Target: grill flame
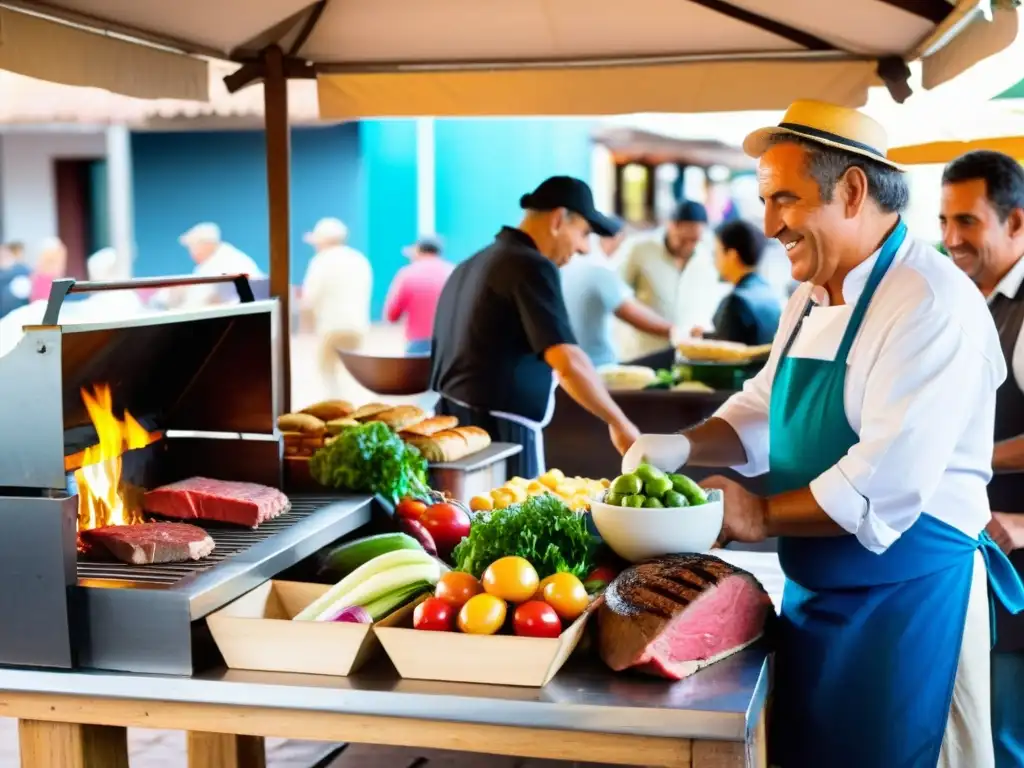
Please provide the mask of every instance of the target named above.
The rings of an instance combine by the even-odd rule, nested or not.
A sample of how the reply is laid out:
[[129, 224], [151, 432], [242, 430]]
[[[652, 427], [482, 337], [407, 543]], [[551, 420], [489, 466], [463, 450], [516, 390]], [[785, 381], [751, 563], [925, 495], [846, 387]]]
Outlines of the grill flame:
[[113, 525], [129, 525], [142, 523], [141, 510], [126, 504], [121, 483], [123, 452], [146, 447], [160, 438], [160, 433], [149, 433], [126, 409], [121, 420], [114, 413], [111, 390], [108, 384], [97, 384], [91, 393], [83, 387], [81, 394], [88, 413], [97, 433], [99, 442], [82, 452], [79, 468], [74, 472], [79, 494], [78, 531]]

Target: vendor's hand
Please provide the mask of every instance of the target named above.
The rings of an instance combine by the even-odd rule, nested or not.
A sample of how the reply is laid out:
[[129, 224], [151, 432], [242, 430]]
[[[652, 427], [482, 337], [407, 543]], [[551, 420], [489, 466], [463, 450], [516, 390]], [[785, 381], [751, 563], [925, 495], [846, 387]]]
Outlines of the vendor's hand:
[[763, 541], [767, 538], [767, 499], [751, 493], [737, 483], [722, 476], [712, 476], [699, 483], [704, 489], [719, 489], [723, 495], [724, 513], [723, 526], [715, 546], [722, 547], [733, 541], [756, 543]]
[[692, 338], [703, 338], [705, 331], [702, 327], [698, 326], [694, 326], [689, 333]]
[[674, 472], [684, 465], [689, 458], [691, 447], [689, 439], [683, 435], [678, 434], [645, 434], [640, 436], [624, 454], [621, 471], [627, 473], [634, 471], [640, 464], [647, 463], [667, 472]]
[[992, 512], [992, 518], [987, 526], [986, 530], [1003, 552], [1007, 554], [1014, 550], [1024, 548], [1024, 517], [1017, 515], [999, 512]]
[[620, 454], [626, 454], [641, 436], [639, 431], [635, 425], [628, 421], [622, 425], [610, 425], [609, 428], [610, 437], [613, 445]]
[[677, 347], [678, 346], [689, 338], [690, 334], [685, 331], [681, 326], [673, 326], [670, 331], [670, 341], [673, 347]]

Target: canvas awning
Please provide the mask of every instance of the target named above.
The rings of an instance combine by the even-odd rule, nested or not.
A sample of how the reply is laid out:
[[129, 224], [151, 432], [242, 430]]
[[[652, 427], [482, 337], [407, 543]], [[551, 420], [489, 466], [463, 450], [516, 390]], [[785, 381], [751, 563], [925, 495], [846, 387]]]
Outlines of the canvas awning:
[[[117, 43], [118, 52], [92, 56], [75, 84], [97, 84], [133, 96], [157, 96], [196, 61], [169, 51], [243, 61], [255, 60], [266, 45], [278, 42], [288, 55], [291, 74], [317, 75], [323, 118], [438, 115], [590, 115], [641, 112], [691, 112], [783, 108], [794, 98], [820, 98], [851, 105], [864, 104], [868, 88], [889, 79], [898, 94], [907, 61], [923, 58], [925, 87], [939, 84], [1009, 44], [1017, 34], [1017, 15], [1012, 10], [996, 10], [991, 22], [979, 15], [978, 8], [1013, 3], [972, 0], [790, 0], [784, 4], [767, 0], [527, 0], [375, 0], [371, 3], [328, 0], [178, 0], [168, 3], [103, 0], [7, 0], [2, 4], [31, 10], [109, 33], [160, 44], [169, 50], [148, 52], [148, 67], [135, 62], [122, 40], [94, 36], [90, 44]], [[34, 31], [35, 46], [19, 44], [19, 66], [0, 58], [0, 67], [65, 83], [71, 80], [50, 44], [43, 45]], [[195, 77], [191, 94], [175, 97], [194, 98], [203, 85]]]

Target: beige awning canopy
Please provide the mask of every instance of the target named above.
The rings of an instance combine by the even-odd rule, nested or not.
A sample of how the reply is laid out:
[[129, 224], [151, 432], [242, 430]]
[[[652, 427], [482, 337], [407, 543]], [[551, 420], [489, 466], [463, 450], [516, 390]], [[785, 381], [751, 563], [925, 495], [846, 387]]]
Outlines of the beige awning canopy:
[[[177, 0], [165, 3], [106, 0], [6, 0], [2, 3], [108, 33], [105, 37], [65, 26], [61, 41], [40, 39], [41, 20], [6, 11], [0, 19], [0, 68], [65, 83], [98, 85], [127, 95], [198, 99], [206, 81], [193, 69], [202, 61], [178, 53], [253, 62], [264, 47], [277, 42], [288, 55], [291, 75], [318, 76], [322, 117], [339, 119], [377, 116], [545, 114], [551, 115], [780, 109], [795, 98], [820, 98], [852, 105], [864, 104], [869, 87], [887, 81], [897, 94], [906, 75], [903, 62], [923, 58], [923, 84], [931, 88], [1011, 43], [1017, 32], [1017, 15], [1013, 10], [996, 10], [990, 22], [980, 13], [978, 0], [786, 0], [459, 0]], [[109, 35], [114, 34], [164, 46], [167, 50], [141, 49]], [[62, 62], [71, 51], [78, 68], [71, 73]]]

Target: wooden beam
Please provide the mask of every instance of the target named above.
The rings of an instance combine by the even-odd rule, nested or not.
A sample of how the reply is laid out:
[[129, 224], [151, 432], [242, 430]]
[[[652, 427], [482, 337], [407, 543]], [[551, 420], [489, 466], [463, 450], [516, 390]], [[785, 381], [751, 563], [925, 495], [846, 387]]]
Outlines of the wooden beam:
[[190, 731], [187, 735], [188, 739], [188, 768], [266, 768], [266, 757], [264, 739], [260, 737]]
[[288, 53], [289, 57], [294, 57], [298, 55], [312, 33], [318, 23], [327, 4], [327, 0], [319, 0], [310, 10], [308, 15], [302, 25], [295, 40], [291, 46]]
[[19, 745], [22, 768], [129, 768], [126, 727], [76, 724], [23, 719], [19, 721]]
[[945, 0], [879, 0], [884, 3], [913, 15], [923, 18], [936, 25], [944, 21], [949, 14], [955, 9], [956, 5]]
[[731, 4], [722, 0], [689, 0], [691, 2], [714, 11], [720, 14], [783, 38], [808, 50], [815, 51], [825, 51], [836, 50], [835, 46], [816, 36], [783, 23]]
[[278, 45], [267, 47], [263, 53], [266, 155], [270, 257], [270, 293], [280, 301], [280, 369], [279, 404], [284, 411], [291, 409], [290, 304], [291, 289], [290, 276], [290, 134], [284, 53]]

